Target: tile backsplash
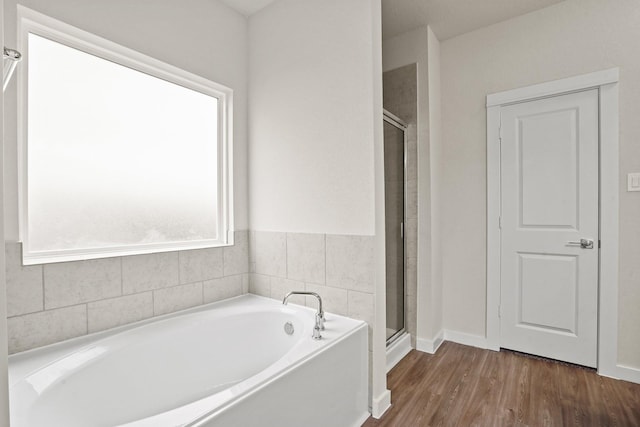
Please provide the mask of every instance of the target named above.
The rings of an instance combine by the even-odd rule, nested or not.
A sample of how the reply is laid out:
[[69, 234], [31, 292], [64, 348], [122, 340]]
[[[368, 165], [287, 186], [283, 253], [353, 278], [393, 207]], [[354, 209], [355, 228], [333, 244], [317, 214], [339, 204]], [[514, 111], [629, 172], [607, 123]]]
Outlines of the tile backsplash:
[[[6, 242], [5, 247], [6, 257], [9, 352], [14, 353], [192, 307], [236, 296], [248, 292], [280, 300], [291, 290], [304, 290], [316, 292], [322, 296], [325, 310], [373, 323], [374, 309], [374, 237], [341, 235], [250, 231], [238, 231], [235, 235], [235, 245], [230, 247], [192, 250], [30, 266], [22, 266], [19, 243]], [[315, 298], [296, 297], [291, 299], [292, 303], [316, 307]]]
[[[322, 297], [325, 311], [347, 316], [366, 321], [371, 334], [374, 312], [374, 287], [375, 283], [374, 268], [374, 236], [291, 233], [277, 232], [251, 231], [249, 235], [250, 257], [249, 292], [259, 295], [280, 300], [291, 290], [300, 290], [316, 292]], [[291, 302], [316, 308], [317, 300], [312, 297], [294, 297]]]
[[30, 266], [22, 266], [20, 243], [10, 242], [5, 243], [6, 264], [9, 352], [14, 353], [164, 314], [246, 293], [249, 286], [248, 231], [236, 231], [235, 245], [229, 247], [170, 252]]
[[[372, 385], [372, 336], [375, 312], [374, 297], [375, 281], [374, 254], [375, 236], [292, 233], [256, 231], [249, 231], [250, 259], [249, 292], [281, 301], [287, 293], [293, 290], [316, 292], [322, 297], [324, 311], [366, 321], [369, 326], [369, 384]], [[289, 302], [316, 308], [318, 303], [314, 297], [294, 296]], [[330, 315], [326, 320], [329, 327]]]

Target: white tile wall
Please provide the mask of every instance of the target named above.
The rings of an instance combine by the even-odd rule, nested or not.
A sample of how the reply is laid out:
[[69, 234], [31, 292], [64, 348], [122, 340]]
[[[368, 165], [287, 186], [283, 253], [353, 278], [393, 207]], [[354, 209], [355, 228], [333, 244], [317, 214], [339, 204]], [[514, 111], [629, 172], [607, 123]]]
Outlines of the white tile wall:
[[373, 294], [350, 290], [348, 292], [348, 315], [351, 317], [363, 320], [372, 325], [374, 318], [374, 299]]
[[319, 284], [325, 284], [325, 277], [326, 265], [325, 258], [326, 254], [325, 245], [325, 235], [321, 234], [313, 234], [287, 233], [286, 240], [287, 251], [286, 255], [287, 275], [289, 279]]
[[[255, 231], [255, 238], [250, 237], [250, 242], [256, 241], [255, 247], [250, 247], [250, 264], [256, 263], [255, 273], [249, 274], [250, 279], [249, 292], [259, 295], [281, 300], [286, 293], [293, 290], [304, 290], [318, 293], [322, 298], [325, 311], [352, 317], [366, 321], [372, 326], [374, 318], [374, 307], [373, 236], [355, 236], [295, 233], [278, 233]], [[294, 297], [289, 301], [317, 308], [317, 300], [312, 297]], [[274, 268], [265, 264], [271, 259], [279, 263], [280, 267]], [[282, 268], [283, 263], [287, 268]]]
[[13, 353], [45, 345], [83, 335], [87, 333], [87, 306], [84, 304], [52, 310], [8, 318], [9, 344], [9, 351]]
[[[369, 322], [373, 321], [373, 236], [344, 236], [317, 234], [246, 232], [236, 234], [237, 247], [207, 249], [136, 256], [25, 267], [21, 267], [20, 246], [16, 243], [6, 243], [8, 290], [10, 353], [17, 352], [202, 304], [232, 297], [249, 292], [279, 300], [290, 290], [307, 290], [317, 292], [322, 296], [326, 311], [358, 318]], [[293, 297], [290, 302], [316, 307], [317, 303], [313, 298]], [[248, 273], [255, 264], [255, 273]]]
[[179, 285], [179, 256], [178, 252], [167, 252], [124, 257], [122, 259], [122, 285], [124, 294], [130, 294], [168, 287]]
[[9, 352], [14, 353], [81, 335], [114, 327], [189, 307], [249, 292], [249, 232], [237, 231], [235, 237], [236, 246], [232, 247], [173, 252], [22, 267], [20, 243], [6, 242], [5, 247], [6, 258]]
[[149, 318], [153, 316], [153, 296], [152, 292], [144, 292], [139, 294], [127, 295], [88, 303], [87, 307], [88, 323], [88, 332], [91, 333], [115, 327]]
[[[270, 280], [271, 288], [270, 293], [270, 297], [277, 300], [282, 301], [287, 294], [292, 291], [303, 291], [307, 290], [304, 282], [288, 279], [276, 277], [271, 277]], [[294, 304], [305, 305], [305, 296], [293, 296], [287, 301]]]
[[287, 278], [286, 239], [286, 233], [256, 231], [254, 240], [255, 244], [254, 252], [255, 256], [254, 260], [255, 264], [255, 273], [272, 276], [283, 277]]
[[248, 233], [236, 233], [235, 238], [234, 246], [227, 247], [223, 248], [223, 276], [230, 276], [248, 273], [249, 269], [249, 261], [248, 254], [249, 240]]
[[248, 235], [249, 237], [249, 271], [250, 273], [254, 273], [256, 272], [255, 268], [256, 260], [256, 232], [254, 231], [249, 231]]
[[372, 294], [349, 290], [348, 295], [348, 310], [349, 308], [348, 316], [354, 318], [366, 321], [369, 325], [368, 331], [369, 333], [369, 350], [372, 350], [373, 323], [374, 319], [374, 298]]
[[203, 304], [203, 282], [194, 283], [161, 289], [153, 291], [153, 309], [154, 315], [161, 315], [185, 309]]
[[266, 275], [258, 274], [251, 274], [249, 280], [249, 292], [256, 295], [267, 297], [271, 297], [271, 277]]
[[242, 293], [244, 294], [249, 293], [249, 285], [250, 275], [248, 274], [243, 274], [242, 277]]
[[203, 289], [204, 303], [209, 303], [226, 299], [241, 295], [245, 293], [243, 289], [243, 275], [235, 275], [216, 279], [208, 280], [203, 283]]
[[[334, 313], [345, 316], [349, 316], [348, 307], [348, 291], [345, 289], [330, 287], [322, 285], [308, 284], [306, 290], [317, 293], [321, 296], [323, 303], [323, 308], [325, 311]], [[317, 308], [317, 299], [311, 296], [306, 298], [306, 305], [313, 308]]]
[[179, 271], [180, 283], [184, 284], [216, 278], [223, 277], [223, 248], [208, 248], [206, 249], [199, 249], [179, 252]]
[[46, 310], [114, 297], [122, 294], [121, 263], [121, 258], [107, 258], [93, 260], [48, 264], [44, 266], [44, 306]]
[[20, 245], [16, 244], [5, 244], [6, 273], [7, 315], [10, 317], [44, 310], [43, 267], [38, 265], [22, 267]]
[[373, 251], [374, 245], [374, 238], [369, 236], [326, 235], [326, 285], [346, 289], [357, 290], [363, 292], [373, 293], [374, 289], [374, 270], [373, 265], [374, 255]]

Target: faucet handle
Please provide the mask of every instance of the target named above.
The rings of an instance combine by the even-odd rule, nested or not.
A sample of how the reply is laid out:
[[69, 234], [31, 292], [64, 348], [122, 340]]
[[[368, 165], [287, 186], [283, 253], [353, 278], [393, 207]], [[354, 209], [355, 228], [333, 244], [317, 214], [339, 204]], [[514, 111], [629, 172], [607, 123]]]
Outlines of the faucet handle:
[[315, 316], [315, 322], [312, 337], [315, 340], [319, 340], [323, 337], [322, 336], [320, 331], [324, 329], [323, 320], [319, 312]]
[[325, 330], [325, 322], [326, 320], [324, 312], [322, 312], [316, 314], [316, 322], [321, 330]]

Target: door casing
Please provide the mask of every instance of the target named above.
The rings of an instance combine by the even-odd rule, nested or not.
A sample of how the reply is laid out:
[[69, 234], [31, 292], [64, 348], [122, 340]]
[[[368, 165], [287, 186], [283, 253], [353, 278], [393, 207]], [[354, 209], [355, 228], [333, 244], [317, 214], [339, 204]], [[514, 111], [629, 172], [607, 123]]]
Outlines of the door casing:
[[619, 378], [625, 376], [624, 368], [617, 365], [618, 307], [618, 179], [618, 90], [619, 72], [618, 67], [597, 72], [491, 94], [487, 96], [487, 285], [486, 325], [487, 349], [500, 351], [500, 321], [499, 312], [501, 285], [500, 280], [501, 245], [500, 222], [500, 113], [501, 107], [515, 103], [555, 96], [588, 89], [599, 89], [600, 138], [599, 153], [600, 195], [599, 199], [600, 213], [600, 238], [601, 242], [598, 279], [599, 283], [598, 356], [598, 372], [602, 375]]

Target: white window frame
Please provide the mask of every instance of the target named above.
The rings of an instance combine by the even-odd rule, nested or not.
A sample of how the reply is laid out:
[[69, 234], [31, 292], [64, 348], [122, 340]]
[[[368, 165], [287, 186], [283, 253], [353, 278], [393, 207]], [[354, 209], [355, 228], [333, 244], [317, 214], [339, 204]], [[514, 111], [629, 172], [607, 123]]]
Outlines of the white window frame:
[[[23, 263], [27, 265], [131, 255], [233, 245], [233, 181], [232, 130], [233, 90], [227, 87], [158, 60], [47, 16], [22, 6], [18, 5], [18, 49], [24, 54], [18, 77], [18, 179], [19, 227], [20, 239], [23, 244]], [[219, 102], [218, 115], [218, 197], [217, 212], [218, 218], [217, 239], [130, 245], [114, 247], [90, 249], [72, 249], [53, 251], [29, 251], [28, 210], [27, 107], [29, 54], [28, 33], [34, 34], [116, 63], [199, 92], [217, 98]]]

